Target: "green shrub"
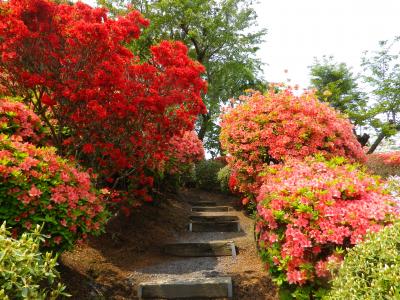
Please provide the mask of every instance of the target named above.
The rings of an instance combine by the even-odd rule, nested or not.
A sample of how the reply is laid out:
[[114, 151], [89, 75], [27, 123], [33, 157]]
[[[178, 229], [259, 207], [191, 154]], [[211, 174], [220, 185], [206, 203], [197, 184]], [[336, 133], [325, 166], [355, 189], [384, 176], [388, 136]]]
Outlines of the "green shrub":
[[0, 228], [0, 299], [4, 300], [13, 299], [33, 299], [37, 300], [44, 299], [55, 299], [61, 295], [68, 296], [64, 292], [65, 286], [58, 282], [59, 274], [54, 267], [57, 265], [57, 257], [48, 252], [44, 254], [39, 252], [39, 245], [44, 239], [40, 232], [39, 226], [31, 233], [25, 233], [18, 239], [13, 239], [10, 234], [6, 229], [5, 222]]
[[366, 241], [358, 245], [348, 252], [340, 269], [337, 276], [333, 279], [331, 292], [323, 299], [330, 300], [352, 300], [350, 299], [359, 300], [369, 299], [373, 300], [386, 299], [400, 299], [400, 221], [391, 227], [388, 227], [377, 233], [369, 235]]
[[218, 171], [217, 176], [218, 181], [220, 186], [220, 190], [225, 193], [230, 193], [229, 182], [231, 171], [229, 167], [230, 166], [226, 166], [224, 167]]
[[196, 182], [198, 187], [203, 189], [210, 190], [219, 190], [219, 184], [217, 175], [220, 169], [224, 168], [224, 163], [218, 160], [203, 160], [196, 165]]

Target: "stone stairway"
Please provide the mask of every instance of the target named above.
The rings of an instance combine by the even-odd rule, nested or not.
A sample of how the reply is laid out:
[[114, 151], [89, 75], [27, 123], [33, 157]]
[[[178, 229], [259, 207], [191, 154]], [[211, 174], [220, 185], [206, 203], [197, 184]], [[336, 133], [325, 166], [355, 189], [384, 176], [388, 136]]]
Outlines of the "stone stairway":
[[[225, 240], [223, 235], [241, 231], [240, 224], [238, 216], [233, 215], [234, 209], [229, 206], [220, 205], [214, 201], [205, 201], [200, 199], [196, 201], [192, 200], [187, 202], [192, 206], [189, 218], [188, 231], [184, 240], [176, 243], [165, 244], [163, 250], [164, 254], [183, 258], [188, 260], [197, 258], [231, 256], [232, 260], [236, 260], [238, 250], [233, 240]], [[140, 283], [138, 289], [138, 295], [139, 299], [232, 299], [233, 295], [232, 281], [231, 277], [223, 276], [219, 274], [215, 275], [207, 276], [185, 276], [185, 268], [181, 266], [182, 277], [170, 278], [164, 278]], [[196, 241], [198, 236], [200, 241]], [[210, 274], [214, 274], [211, 270]]]

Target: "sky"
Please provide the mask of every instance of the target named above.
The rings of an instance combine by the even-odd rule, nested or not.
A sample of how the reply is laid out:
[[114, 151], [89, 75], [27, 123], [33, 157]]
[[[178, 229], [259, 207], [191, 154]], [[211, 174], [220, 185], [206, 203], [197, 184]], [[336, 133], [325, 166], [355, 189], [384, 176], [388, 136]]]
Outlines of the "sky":
[[[336, 62], [343, 62], [352, 67], [355, 73], [361, 72], [360, 65], [362, 54], [365, 50], [372, 50], [377, 49], [379, 40], [393, 39], [395, 35], [400, 35], [400, 0], [282, 0], [259, 0], [255, 7], [259, 17], [258, 22], [262, 27], [267, 28], [268, 32], [264, 42], [260, 47], [259, 56], [265, 64], [263, 68], [265, 79], [270, 82], [286, 82], [289, 77], [290, 83], [305, 88], [309, 85], [309, 67], [313, 62], [315, 57], [320, 58], [324, 55], [334, 55]], [[83, 0], [89, 4], [94, 5], [95, 0]], [[288, 69], [288, 73], [283, 72]]]
[[[363, 51], [368, 50], [374, 50], [378, 48], [378, 41], [382, 40], [393, 39], [396, 35], [400, 35], [400, 0], [394, 0], [303, 0], [299, 1], [293, 0], [277, 0], [273, 1], [259, 0], [256, 10], [259, 17], [259, 24], [267, 29], [268, 33], [259, 53], [261, 60], [268, 65], [264, 66], [264, 74], [266, 79], [271, 82], [285, 82], [287, 78], [291, 78], [291, 84], [298, 84], [305, 89], [309, 84], [309, 67], [313, 62], [315, 57], [320, 58], [324, 55], [333, 55], [338, 62], [344, 62], [353, 68], [354, 73], [361, 72], [360, 64]], [[286, 68], [287, 74], [283, 73]]]

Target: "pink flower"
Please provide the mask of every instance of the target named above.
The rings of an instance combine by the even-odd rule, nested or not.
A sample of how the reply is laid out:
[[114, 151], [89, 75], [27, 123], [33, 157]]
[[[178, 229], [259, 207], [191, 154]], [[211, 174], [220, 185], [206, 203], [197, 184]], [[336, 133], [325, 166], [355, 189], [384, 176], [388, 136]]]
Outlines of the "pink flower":
[[32, 185], [30, 190], [28, 192], [29, 196], [33, 197], [37, 197], [41, 195], [43, 193], [34, 185]]

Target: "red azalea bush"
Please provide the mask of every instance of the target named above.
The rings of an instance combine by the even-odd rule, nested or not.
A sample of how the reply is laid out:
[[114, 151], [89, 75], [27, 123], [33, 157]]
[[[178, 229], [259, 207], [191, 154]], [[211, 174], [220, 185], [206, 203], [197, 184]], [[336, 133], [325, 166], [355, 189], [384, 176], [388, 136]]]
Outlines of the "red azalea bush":
[[352, 132], [353, 127], [348, 120], [337, 112], [327, 104], [319, 101], [312, 92], [306, 92], [296, 97], [290, 88], [281, 91], [271, 90], [264, 95], [258, 92], [254, 92], [247, 96], [242, 96], [238, 105], [228, 110], [222, 117], [220, 138], [222, 146], [229, 154], [227, 158], [239, 191], [253, 198], [257, 192], [260, 184], [256, 181], [258, 173], [262, 171], [265, 165], [272, 163], [281, 163], [290, 158], [302, 158], [317, 153], [321, 153], [328, 157], [337, 156], [345, 156], [352, 160], [364, 160], [365, 156], [360, 145]]
[[25, 141], [37, 143], [43, 139], [44, 135], [43, 133], [44, 131], [40, 118], [30, 109], [20, 102], [13, 100], [2, 98], [4, 99], [0, 99], [0, 134], [2, 133], [8, 135], [17, 135], [21, 137]]
[[307, 299], [319, 296], [322, 288], [326, 287], [330, 274], [327, 266], [336, 264], [342, 260], [346, 249], [362, 241], [367, 232], [375, 232], [399, 217], [399, 210], [394, 199], [384, 191], [379, 179], [370, 175], [359, 169], [357, 165], [348, 164], [344, 158], [335, 158], [328, 160], [319, 157], [308, 158], [303, 161], [292, 159], [288, 160], [285, 165], [276, 165], [267, 167], [263, 178], [263, 184], [257, 199], [257, 208], [259, 219], [256, 228], [258, 235], [258, 243], [264, 260], [277, 283], [290, 288], [298, 298]]
[[375, 174], [379, 175], [386, 178], [386, 177], [391, 176], [400, 175], [400, 151], [393, 151], [395, 152], [381, 153], [375, 153], [367, 155], [367, 160], [366, 164], [369, 169]]
[[46, 247], [59, 251], [71, 248], [76, 241], [86, 238], [87, 234], [96, 234], [101, 232], [109, 214], [105, 211], [102, 196], [91, 184], [91, 178], [88, 173], [80, 171], [65, 160], [56, 155], [54, 148], [38, 148], [29, 143], [22, 142], [20, 137], [0, 135], [0, 222], [5, 221], [12, 226], [17, 234], [44, 223], [43, 234], [47, 235]]
[[139, 37], [141, 29], [150, 23], [135, 10], [125, 15], [111, 20], [104, 8], [93, 8], [80, 2], [73, 4], [62, 4], [47, 0], [11, 0], [0, 2], [0, 79], [7, 89], [19, 95], [34, 106], [35, 111], [49, 128], [53, 144], [61, 155], [75, 153], [79, 161], [99, 173], [100, 177], [114, 187], [130, 185], [138, 196], [143, 195], [140, 181], [147, 169], [154, 170], [164, 160], [170, 139], [181, 131], [193, 130], [196, 116], [206, 111], [200, 95], [207, 87], [201, 76], [205, 68], [189, 58], [187, 47], [181, 43], [165, 41], [151, 47], [149, 60], [140, 60], [140, 53], [133, 53], [125, 46]]

